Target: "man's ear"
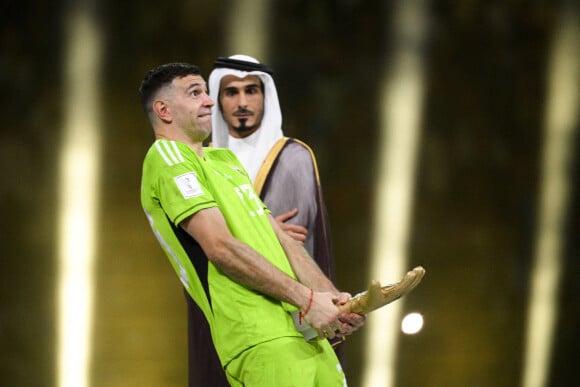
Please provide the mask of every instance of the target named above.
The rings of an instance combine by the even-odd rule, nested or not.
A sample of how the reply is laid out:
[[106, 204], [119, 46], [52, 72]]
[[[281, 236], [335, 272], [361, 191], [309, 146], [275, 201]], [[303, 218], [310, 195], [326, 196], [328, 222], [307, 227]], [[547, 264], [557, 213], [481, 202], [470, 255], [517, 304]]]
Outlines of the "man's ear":
[[171, 122], [172, 119], [171, 112], [168, 106], [165, 101], [159, 100], [155, 100], [153, 103], [153, 110], [155, 113], [159, 118], [161, 120], [165, 122]]

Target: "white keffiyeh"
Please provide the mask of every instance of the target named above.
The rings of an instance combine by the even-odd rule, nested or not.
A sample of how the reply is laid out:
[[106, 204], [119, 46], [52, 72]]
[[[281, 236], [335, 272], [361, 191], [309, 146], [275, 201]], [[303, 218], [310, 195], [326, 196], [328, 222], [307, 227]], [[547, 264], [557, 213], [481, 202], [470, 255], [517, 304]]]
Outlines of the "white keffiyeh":
[[[228, 68], [214, 68], [209, 77], [209, 88], [210, 96], [215, 102], [212, 113], [212, 142], [214, 147], [227, 148], [234, 152], [248, 172], [253, 181], [272, 146], [283, 136], [282, 127], [282, 115], [276, 88], [271, 74], [260, 71], [244, 71]], [[232, 75], [241, 78], [251, 75], [259, 76], [264, 86], [264, 113], [261, 125], [257, 131], [245, 138], [235, 138], [229, 135], [228, 126], [221, 113], [218, 100], [221, 79], [227, 75]], [[256, 59], [245, 55], [235, 55], [228, 58], [255, 63], [259, 63]]]

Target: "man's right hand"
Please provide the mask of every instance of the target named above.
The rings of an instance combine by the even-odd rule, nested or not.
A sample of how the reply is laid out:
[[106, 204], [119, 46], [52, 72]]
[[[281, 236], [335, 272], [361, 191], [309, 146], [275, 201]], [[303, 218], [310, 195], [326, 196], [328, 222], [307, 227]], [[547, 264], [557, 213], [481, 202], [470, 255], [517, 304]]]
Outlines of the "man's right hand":
[[342, 323], [339, 319], [341, 313], [336, 304], [338, 301], [337, 295], [329, 292], [320, 292], [314, 291], [310, 309], [304, 316], [305, 321], [317, 331], [320, 338], [327, 338], [331, 339], [341, 334]]
[[285, 223], [290, 219], [297, 215], [299, 209], [295, 208], [292, 210], [277, 216], [275, 218], [284, 232], [285, 232], [295, 240], [301, 243], [305, 242], [308, 234], [308, 230], [304, 227], [299, 225]]

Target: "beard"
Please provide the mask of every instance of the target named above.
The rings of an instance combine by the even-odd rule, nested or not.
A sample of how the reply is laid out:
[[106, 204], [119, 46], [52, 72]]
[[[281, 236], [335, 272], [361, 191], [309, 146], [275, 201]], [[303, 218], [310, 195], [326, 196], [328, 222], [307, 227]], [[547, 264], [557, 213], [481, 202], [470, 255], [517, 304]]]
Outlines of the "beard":
[[237, 120], [239, 124], [238, 126], [232, 125], [232, 129], [243, 137], [244, 133], [246, 135], [252, 132], [257, 128], [257, 124], [251, 125], [247, 125], [248, 119], [247, 117], [239, 118], [236, 117], [237, 114], [253, 114], [253, 112], [244, 108], [242, 108], [233, 113]]
[[238, 120], [239, 121], [239, 125], [238, 126], [234, 126], [232, 127], [234, 131], [240, 134], [244, 134], [251, 131], [255, 129], [255, 125], [248, 126], [247, 123], [248, 119], [247, 118], [243, 118]]

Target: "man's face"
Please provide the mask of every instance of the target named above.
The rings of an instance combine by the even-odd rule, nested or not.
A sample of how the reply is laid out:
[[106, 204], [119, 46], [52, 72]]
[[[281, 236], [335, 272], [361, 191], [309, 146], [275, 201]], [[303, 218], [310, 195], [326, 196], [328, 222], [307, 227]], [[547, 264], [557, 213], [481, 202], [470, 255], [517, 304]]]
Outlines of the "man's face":
[[228, 126], [230, 134], [234, 137], [243, 138], [253, 133], [260, 127], [264, 112], [264, 95], [259, 77], [255, 75], [250, 75], [244, 78], [240, 78], [232, 75], [226, 75], [221, 80], [220, 85], [219, 98], [222, 115]]
[[203, 78], [198, 75], [190, 75], [180, 78], [175, 78], [172, 82], [172, 96], [168, 102], [170, 107], [173, 123], [190, 137], [196, 140], [202, 140], [208, 137], [211, 132], [211, 109], [214, 103], [207, 93], [207, 87]]

